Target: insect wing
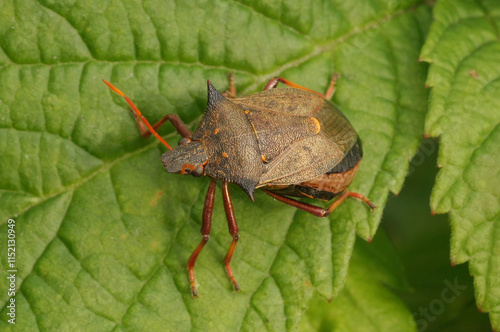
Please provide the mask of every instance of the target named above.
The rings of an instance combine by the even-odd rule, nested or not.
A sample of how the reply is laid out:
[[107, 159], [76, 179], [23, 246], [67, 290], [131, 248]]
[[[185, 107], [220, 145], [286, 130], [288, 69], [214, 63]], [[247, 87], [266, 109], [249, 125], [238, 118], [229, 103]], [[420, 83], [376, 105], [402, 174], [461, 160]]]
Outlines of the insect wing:
[[257, 139], [261, 157], [264, 162], [269, 163], [276, 157], [285, 151], [289, 146], [298, 141], [308, 137], [313, 137], [319, 132], [321, 127], [318, 120], [309, 116], [302, 116], [292, 115], [284, 113], [271, 111], [264, 111], [246, 110], [245, 112]]
[[267, 111], [271, 111], [288, 114], [308, 116], [313, 114], [318, 111], [324, 99], [317, 95], [308, 91], [291, 88], [281, 88], [263, 91], [246, 97], [232, 99], [232, 101], [243, 106], [244, 108], [249, 109]]
[[340, 162], [344, 155], [336, 145], [329, 139], [321, 135], [306, 138], [294, 143], [290, 146], [270, 163], [266, 165], [266, 171], [260, 179], [258, 187], [273, 185], [288, 185], [300, 183], [311, 179], [326, 173]]

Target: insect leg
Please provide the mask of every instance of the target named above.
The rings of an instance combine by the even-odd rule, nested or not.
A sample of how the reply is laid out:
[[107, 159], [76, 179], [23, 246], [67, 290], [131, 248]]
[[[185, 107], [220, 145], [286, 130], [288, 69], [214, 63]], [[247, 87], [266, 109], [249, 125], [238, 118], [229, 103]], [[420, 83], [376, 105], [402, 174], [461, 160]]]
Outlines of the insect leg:
[[234, 74], [232, 73], [228, 73], [229, 87], [229, 91], [226, 90], [222, 95], [227, 98], [235, 98], [236, 96], [236, 89], [234, 83]]
[[333, 74], [331, 79], [330, 84], [324, 96], [326, 98], [324, 99], [330, 100], [333, 96], [335, 92], [335, 86], [337, 79], [341, 78], [340, 77], [340, 74]]
[[152, 134], [170, 150], [173, 150], [168, 143], [160, 136], [159, 136], [154, 127], [150, 125], [146, 118], [144, 117], [140, 111], [131, 100], [131, 99], [122, 92], [117, 88], [107, 81], [103, 80], [104, 83], [113, 91], [124, 98], [132, 109], [134, 115], [144, 137], [145, 130], [144, 125], [148, 128], [149, 135]]
[[352, 192], [348, 190], [344, 190], [340, 195], [329, 207], [326, 211], [327, 211], [327, 215], [328, 215], [337, 207], [348, 197], [354, 197], [361, 200], [367, 204], [370, 208], [371, 212], [372, 211], [377, 207], [363, 195], [358, 193]]
[[372, 203], [361, 194], [351, 192], [347, 190], [343, 191], [337, 199], [330, 205], [328, 209], [324, 209], [320, 207], [293, 199], [267, 190], [262, 190], [267, 194], [279, 201], [312, 214], [318, 217], [326, 217], [348, 197], [352, 196], [362, 200], [369, 206], [372, 211], [376, 206]]
[[269, 90], [277, 87], [278, 83], [282, 83], [286, 85], [294, 88], [301, 89], [311, 92], [312, 92], [325, 98], [326, 99], [331, 99], [334, 93], [336, 80], [340, 77], [340, 75], [334, 74], [331, 79], [330, 84], [325, 94], [323, 94], [299, 85], [283, 78], [282, 77], [278, 77], [270, 79], [266, 85], [264, 89], [265, 90]]
[[225, 268], [228, 276], [234, 286], [235, 290], [239, 292], [240, 288], [234, 277], [230, 264], [231, 260], [239, 238], [238, 231], [238, 226], [234, 214], [234, 210], [229, 191], [228, 186], [228, 182], [224, 181], [222, 185], [222, 191], [223, 195], [224, 207], [228, 223], [229, 233], [232, 235], [233, 239], [229, 249], [225, 257], [224, 262]]
[[[191, 131], [187, 127], [179, 117], [175, 114], [167, 114], [160, 120], [156, 124], [152, 126], [156, 132], [160, 126], [161, 127], [166, 121], [170, 121], [181, 136], [189, 139], [192, 135]], [[134, 113], [140, 130], [143, 137], [148, 137], [153, 133], [145, 128], [142, 123], [138, 118], [136, 114]]]
[[279, 82], [291, 87], [308, 91], [324, 97], [324, 95], [315, 91], [299, 85], [283, 78], [281, 77], [276, 77], [269, 80], [264, 89], [265, 90], [269, 90], [277, 87], [277, 86]]
[[211, 224], [212, 214], [214, 206], [214, 201], [216, 185], [216, 181], [212, 180], [207, 191], [203, 212], [201, 232], [202, 236], [202, 240], [195, 250], [192, 254], [188, 262], [187, 266], [192, 292], [193, 297], [197, 297], [198, 295], [195, 284], [195, 280], [194, 269], [196, 261], [201, 251], [205, 245], [208, 241], [211, 228]]

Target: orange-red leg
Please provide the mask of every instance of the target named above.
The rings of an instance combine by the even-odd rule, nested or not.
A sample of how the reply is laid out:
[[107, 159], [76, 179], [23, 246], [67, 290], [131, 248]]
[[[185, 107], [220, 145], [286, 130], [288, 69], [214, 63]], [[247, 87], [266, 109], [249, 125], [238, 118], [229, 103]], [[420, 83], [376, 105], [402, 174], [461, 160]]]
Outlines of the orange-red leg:
[[234, 83], [234, 74], [232, 73], [228, 73], [229, 86], [229, 90], [221, 94], [227, 98], [235, 98], [236, 96], [236, 89]]
[[330, 100], [333, 96], [335, 92], [335, 86], [337, 79], [341, 78], [340, 77], [340, 74], [334, 74], [331, 79], [330, 84], [324, 96], [325, 96], [325, 99]]
[[208, 241], [211, 228], [212, 213], [214, 206], [214, 201], [216, 185], [216, 181], [212, 180], [207, 191], [203, 212], [201, 232], [202, 236], [202, 240], [195, 250], [192, 254], [188, 262], [187, 266], [192, 293], [193, 297], [197, 297], [198, 295], [195, 284], [195, 280], [194, 269], [196, 261], [200, 253], [205, 245]]
[[[265, 90], [276, 88], [279, 82], [280, 82], [291, 87], [301, 89], [312, 92], [321, 96], [328, 100], [331, 99], [334, 94], [335, 90], [335, 85], [338, 78], [340, 78], [340, 74], [334, 74], [331, 79], [329, 86], [325, 94], [322, 94], [315, 91], [299, 85], [281, 77], [276, 77], [269, 80], [264, 89]], [[234, 75], [231, 73], [229, 73], [228, 76], [230, 88], [229, 91], [224, 92], [223, 95], [228, 98], [236, 98], [236, 89], [234, 83]]]
[[234, 99], [235, 96], [236, 98], [236, 89], [234, 83], [234, 75], [233, 73], [229, 73], [228, 75], [230, 87], [230, 93]]
[[265, 90], [269, 90], [277, 87], [278, 83], [282, 83], [286, 85], [291, 87], [305, 90], [319, 95], [325, 98], [326, 99], [331, 99], [335, 91], [335, 84], [340, 75], [336, 74], [334, 74], [331, 79], [330, 84], [325, 94], [322, 94], [315, 91], [299, 85], [283, 78], [282, 77], [278, 77], [270, 79], [266, 85], [264, 89]]
[[109, 82], [105, 80], [102, 81], [113, 91], [124, 98], [132, 109], [134, 115], [138, 124], [140, 129], [144, 132], [144, 126], [148, 127], [148, 131], [152, 134], [163, 144], [170, 150], [172, 150], [171, 146], [157, 133], [154, 127], [150, 125], [150, 124], [140, 111], [128, 96], [127, 96], [121, 91]]
[[[165, 122], [170, 121], [174, 127], [181, 136], [189, 139], [192, 135], [191, 131], [187, 127], [179, 117], [175, 114], [167, 114], [160, 120], [156, 124], [152, 126], [156, 132]], [[133, 114], [143, 137], [148, 137], [153, 133], [148, 129], [144, 125], [134, 112]]]
[[228, 276], [234, 286], [235, 290], [239, 292], [240, 288], [234, 277], [230, 264], [233, 255], [239, 238], [238, 229], [234, 213], [234, 210], [229, 191], [228, 186], [228, 182], [223, 182], [222, 187], [224, 206], [225, 211], [228, 223], [229, 233], [232, 235], [233, 239], [229, 249], [225, 257], [224, 262], [225, 268]]
[[326, 209], [310, 204], [299, 201], [276, 193], [268, 190], [262, 190], [267, 194], [279, 201], [312, 214], [318, 217], [325, 217], [332, 213], [334, 209], [338, 207], [347, 197], [351, 196], [359, 199], [364, 201], [368, 205], [372, 211], [376, 206], [365, 197], [361, 194], [348, 191], [349, 190], [344, 190], [336, 200]]
[[173, 114], [168, 114], [155, 124], [156, 125], [151, 126], [147, 120], [140, 111], [130, 99], [130, 98], [109, 82], [105, 80], [103, 80], [106, 85], [116, 93], [125, 98], [125, 99], [132, 109], [132, 114], [134, 115], [136, 122], [143, 137], [148, 137], [153, 134], [155, 136], [165, 145], [171, 150], [171, 147], [157, 134], [157, 130], [167, 121], [169, 120], [173, 125], [181, 136], [189, 139], [192, 135], [190, 131], [187, 127], [177, 115]]

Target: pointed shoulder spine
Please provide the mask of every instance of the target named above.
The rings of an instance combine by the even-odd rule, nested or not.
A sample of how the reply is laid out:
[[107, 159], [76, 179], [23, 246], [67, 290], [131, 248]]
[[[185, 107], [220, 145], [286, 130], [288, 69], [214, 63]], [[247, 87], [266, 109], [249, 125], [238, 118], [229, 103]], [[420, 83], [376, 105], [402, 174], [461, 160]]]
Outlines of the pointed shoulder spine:
[[212, 110], [216, 108], [217, 104], [223, 101], [227, 99], [214, 87], [210, 81], [211, 80], [207, 80], [208, 99], [207, 102], [207, 110]]

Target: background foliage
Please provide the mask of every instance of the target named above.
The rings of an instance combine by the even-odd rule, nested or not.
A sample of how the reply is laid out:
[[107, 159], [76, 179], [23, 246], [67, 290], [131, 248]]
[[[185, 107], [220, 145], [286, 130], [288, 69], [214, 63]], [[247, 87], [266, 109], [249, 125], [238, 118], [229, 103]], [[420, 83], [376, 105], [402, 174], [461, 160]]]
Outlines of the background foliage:
[[[500, 329], [499, 152], [500, 67], [498, 62], [500, 5], [496, 1], [440, 0], [436, 5], [415, 1], [228, 1], [0, 1], [0, 234], [6, 234], [8, 217], [16, 219], [17, 249], [17, 330], [69, 330], [255, 330], [398, 331], [489, 330], [488, 316], [478, 314], [474, 305], [488, 312], [494, 329]], [[342, 74], [333, 102], [342, 109], [362, 137], [365, 155], [352, 189], [365, 194], [379, 207], [373, 214], [363, 204], [350, 199], [324, 221], [281, 204], [259, 192], [253, 204], [238, 187], [231, 187], [241, 238], [231, 266], [243, 291], [234, 295], [221, 261], [230, 243], [218, 188], [211, 239], [196, 265], [199, 299], [191, 299], [185, 265], [198, 241], [203, 202], [208, 180], [166, 174], [159, 161], [163, 148], [153, 139], [142, 140], [123, 100], [109, 91], [100, 80], [107, 79], [129, 95], [153, 123], [167, 113], [176, 113], [194, 129], [202, 114], [206, 100], [206, 78], [220, 90], [227, 89], [226, 73], [234, 72], [239, 95], [260, 91], [269, 79], [278, 75], [318, 91], [324, 91], [333, 72]], [[451, 223], [451, 249], [445, 216], [430, 218], [425, 206], [432, 185], [431, 208], [438, 213], [449, 212]], [[418, 151], [424, 134], [440, 137], [437, 163], [442, 166], [433, 185], [436, 141], [427, 139]], [[408, 172], [408, 187], [397, 199], [390, 198], [383, 229], [377, 230], [390, 193], [399, 193]], [[7, 291], [0, 293], [2, 306], [0, 327], [13, 329], [7, 321]], [[6, 255], [1, 255], [0, 289], [7, 289]], [[178, 139], [169, 125], [159, 131], [174, 146]], [[447, 250], [454, 264], [469, 261], [474, 287], [466, 265], [450, 268]], [[5, 242], [0, 240], [1, 252], [6, 252]]]

